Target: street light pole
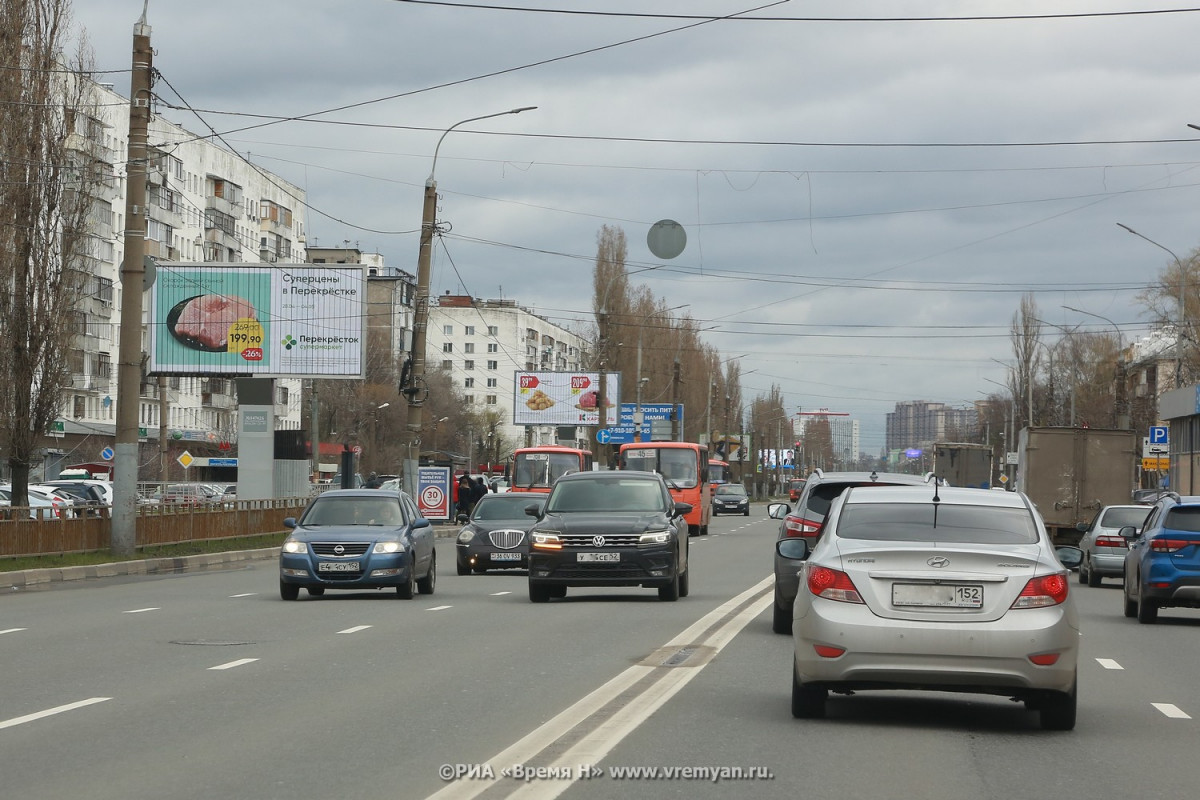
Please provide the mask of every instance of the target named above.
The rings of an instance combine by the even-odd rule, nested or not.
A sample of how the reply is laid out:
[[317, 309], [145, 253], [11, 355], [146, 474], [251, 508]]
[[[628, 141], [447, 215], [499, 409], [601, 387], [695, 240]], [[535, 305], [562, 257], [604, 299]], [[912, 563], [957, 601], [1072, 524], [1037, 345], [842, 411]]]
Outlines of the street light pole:
[[1182, 382], [1183, 348], [1184, 329], [1186, 318], [1186, 272], [1182, 261], [1176, 253], [1167, 247], [1124, 224], [1117, 222], [1117, 226], [1165, 251], [1174, 259], [1179, 275], [1179, 294], [1177, 300], [1178, 325], [1175, 344], [1177, 360], [1176, 369], [1176, 388], [1181, 388]]
[[471, 122], [532, 110], [537, 107], [522, 107], [506, 111], [469, 118], [455, 123], [443, 132], [435, 147], [430, 174], [425, 183], [418, 261], [417, 284], [414, 300], [415, 308], [410, 355], [409, 384], [401, 389], [407, 391], [408, 404], [407, 441], [408, 446], [404, 474], [405, 487], [413, 495], [416, 491], [416, 476], [412, 461], [412, 447], [418, 442], [422, 425], [422, 406], [423, 398], [419, 398], [418, 387], [424, 379], [426, 368], [426, 349], [429, 306], [431, 246], [435, 228], [437, 188], [435, 176], [438, 151], [447, 134], [459, 126]]

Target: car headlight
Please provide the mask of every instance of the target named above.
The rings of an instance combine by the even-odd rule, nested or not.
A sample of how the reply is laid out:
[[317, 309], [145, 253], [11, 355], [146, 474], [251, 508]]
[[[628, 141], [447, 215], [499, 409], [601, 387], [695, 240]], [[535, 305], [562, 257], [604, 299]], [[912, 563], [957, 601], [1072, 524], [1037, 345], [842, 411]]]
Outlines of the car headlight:
[[283, 553], [299, 554], [303, 554], [307, 552], [307, 543], [293, 538], [288, 538], [283, 542], [281, 549]]
[[534, 530], [530, 532], [530, 542], [532, 547], [541, 549], [558, 550], [562, 550], [562, 542], [559, 536], [556, 532]]
[[474, 531], [469, 529], [463, 529], [460, 533], [457, 538], [458, 543], [468, 543], [474, 539], [475, 535]]
[[639, 545], [642, 546], [661, 544], [669, 542], [671, 538], [671, 531], [666, 529], [659, 530], [650, 530], [641, 534], [639, 538]]
[[403, 544], [397, 541], [385, 541], [375, 543], [372, 553], [377, 554], [390, 554], [400, 552], [404, 549]]

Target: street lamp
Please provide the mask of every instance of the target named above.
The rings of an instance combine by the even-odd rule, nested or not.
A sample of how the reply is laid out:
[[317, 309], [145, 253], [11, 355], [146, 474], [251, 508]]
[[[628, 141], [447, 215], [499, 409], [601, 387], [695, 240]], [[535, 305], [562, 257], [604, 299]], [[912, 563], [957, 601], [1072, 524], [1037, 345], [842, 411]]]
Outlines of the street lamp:
[[1112, 325], [1118, 337], [1118, 347], [1116, 367], [1117, 394], [1114, 406], [1114, 424], [1117, 429], [1127, 429], [1129, 425], [1128, 413], [1125, 406], [1127, 391], [1125, 373], [1125, 356], [1122, 332], [1115, 322], [1104, 316], [1096, 313], [1065, 305], [1062, 308], [1098, 318]]
[[455, 123], [443, 132], [436, 145], [430, 174], [425, 185], [418, 262], [417, 286], [414, 299], [415, 309], [410, 356], [409, 385], [402, 387], [408, 399], [408, 449], [405, 473], [405, 486], [415, 497], [416, 489], [416, 474], [410, 476], [408, 468], [412, 461], [411, 447], [419, 440], [422, 421], [422, 407], [418, 395], [418, 387], [424, 379], [430, 281], [430, 259], [435, 220], [437, 189], [435, 174], [438, 151], [447, 134], [459, 126], [471, 122], [532, 110], [537, 107], [522, 107], [506, 111], [469, 118]]
[[1163, 250], [1172, 256], [1179, 272], [1179, 294], [1177, 302], [1178, 324], [1175, 343], [1177, 360], [1176, 369], [1176, 388], [1180, 388], [1182, 383], [1182, 371], [1183, 355], [1182, 351], [1183, 335], [1186, 317], [1185, 284], [1186, 273], [1181, 258], [1170, 249], [1122, 223], [1116, 222], [1119, 227]]

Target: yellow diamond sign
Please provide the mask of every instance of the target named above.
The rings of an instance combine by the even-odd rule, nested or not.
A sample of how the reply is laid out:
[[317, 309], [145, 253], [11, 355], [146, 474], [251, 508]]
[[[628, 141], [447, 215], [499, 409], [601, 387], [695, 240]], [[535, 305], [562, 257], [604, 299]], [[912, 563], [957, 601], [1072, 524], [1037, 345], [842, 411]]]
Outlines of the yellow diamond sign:
[[182, 465], [187, 470], [195, 460], [186, 450], [177, 457], [178, 463]]

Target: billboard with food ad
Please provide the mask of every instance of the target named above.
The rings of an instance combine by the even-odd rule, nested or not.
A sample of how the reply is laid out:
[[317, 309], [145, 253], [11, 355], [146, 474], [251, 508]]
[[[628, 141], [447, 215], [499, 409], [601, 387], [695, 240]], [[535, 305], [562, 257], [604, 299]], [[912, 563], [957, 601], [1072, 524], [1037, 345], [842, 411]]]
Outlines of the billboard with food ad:
[[514, 402], [513, 425], [591, 425], [617, 425], [619, 403], [620, 373], [607, 373], [605, 391], [606, 421], [602, 422], [598, 406], [599, 402], [600, 376], [599, 372], [516, 372], [514, 380]]
[[151, 291], [150, 374], [286, 377], [317, 376], [328, 378], [359, 378], [363, 376], [366, 292], [364, 267], [354, 265], [320, 266], [285, 264], [246, 266], [215, 264], [158, 265], [156, 279]]

